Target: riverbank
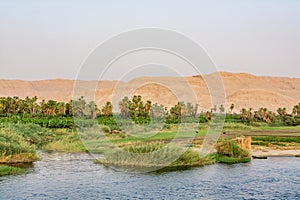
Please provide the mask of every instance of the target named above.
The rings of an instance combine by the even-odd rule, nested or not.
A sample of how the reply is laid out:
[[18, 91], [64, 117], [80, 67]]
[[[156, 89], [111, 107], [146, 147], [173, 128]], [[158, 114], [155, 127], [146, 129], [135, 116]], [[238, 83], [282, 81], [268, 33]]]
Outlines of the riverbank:
[[291, 149], [292, 150], [273, 149], [266, 149], [260, 150], [254, 149], [250, 151], [251, 155], [255, 157], [296, 157], [300, 155], [300, 149], [295, 150]]
[[[38, 158], [34, 152], [40, 149], [48, 151], [71, 152], [90, 152], [105, 153], [106, 149], [110, 149], [114, 147], [124, 148], [132, 146], [138, 146], [150, 143], [162, 142], [167, 143], [172, 142], [176, 145], [180, 145], [186, 147], [197, 147], [190, 149], [195, 150], [201, 147], [206, 136], [208, 127], [207, 124], [201, 124], [196, 132], [190, 131], [182, 131], [178, 135], [178, 126], [174, 125], [156, 132], [151, 129], [144, 133], [143, 128], [137, 133], [128, 133], [108, 131], [103, 133], [103, 127], [93, 129], [89, 132], [81, 135], [74, 129], [67, 129], [63, 128], [55, 129], [43, 128], [38, 125], [32, 124], [2, 124], [0, 131], [0, 146], [1, 148], [0, 163], [4, 164], [21, 163], [28, 163], [36, 161]], [[252, 127], [241, 124], [233, 123], [225, 123], [224, 130], [219, 142], [225, 139], [231, 139], [240, 135], [248, 136], [253, 138], [252, 143], [253, 150], [249, 153], [256, 157], [275, 156], [295, 156], [300, 154], [300, 141], [299, 137], [300, 131], [300, 127]], [[173, 165], [179, 168], [180, 165], [198, 166], [205, 165], [205, 163], [223, 163], [232, 164], [242, 162], [248, 162], [248, 160], [241, 160], [216, 155], [209, 158], [215, 159], [189, 161], [190, 158], [186, 158], [184, 163]], [[188, 138], [195, 138], [189, 143], [186, 142]], [[105, 163], [119, 164], [119, 162], [102, 162]]]
[[27, 171], [26, 169], [15, 167], [10, 166], [0, 165], [0, 176], [10, 175], [14, 175], [24, 173], [28, 172]]

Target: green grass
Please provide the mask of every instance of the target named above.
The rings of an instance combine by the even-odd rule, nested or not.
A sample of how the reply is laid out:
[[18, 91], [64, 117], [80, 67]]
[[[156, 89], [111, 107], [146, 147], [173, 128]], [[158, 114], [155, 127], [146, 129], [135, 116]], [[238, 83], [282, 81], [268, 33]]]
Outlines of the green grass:
[[300, 138], [298, 137], [276, 137], [268, 136], [266, 137], [252, 137], [252, 141], [256, 141], [271, 142], [285, 142], [292, 143], [290, 142], [296, 143], [300, 143]]
[[247, 157], [238, 158], [234, 157], [230, 157], [219, 154], [215, 154], [215, 158], [217, 163], [226, 164], [234, 164], [243, 163], [247, 163], [251, 161], [251, 158]]
[[6, 129], [0, 129], [0, 156], [6, 155], [10, 155], [22, 153], [32, 153], [34, 152], [34, 148], [30, 146], [26, 140], [19, 134], [12, 130], [8, 129], [4, 128]]
[[245, 150], [240, 147], [239, 147], [237, 143], [231, 140], [225, 140], [218, 143], [216, 149], [217, 147], [217, 154], [215, 154], [215, 158], [217, 163], [232, 164], [243, 163], [247, 163], [251, 161], [250, 153], [246, 150]]
[[128, 138], [123, 138], [111, 139], [110, 141], [113, 143], [140, 142], [147, 142], [165, 140], [171, 140], [175, 138], [190, 138], [202, 136], [205, 136], [207, 132], [206, 130], [200, 130], [196, 133], [197, 132], [188, 131], [182, 132], [184, 131], [178, 132], [177, 132], [173, 130], [169, 131], [161, 131], [157, 133], [142, 133], [132, 136], [126, 137]]
[[295, 156], [300, 158], [300, 154], [298, 155]]
[[116, 165], [120, 166], [143, 167], [159, 167], [163, 168], [168, 167], [176, 168], [183, 167], [188, 167], [201, 166], [214, 163], [215, 161], [210, 157], [199, 157], [199, 153], [190, 148], [186, 150], [181, 146], [172, 144], [170, 145], [160, 142], [156, 143], [147, 143], [140, 145], [133, 145], [120, 149], [115, 149], [105, 152], [105, 158], [101, 160], [95, 160], [96, 163]]
[[225, 122], [223, 128], [224, 131], [237, 130], [251, 130], [252, 128], [253, 127], [242, 123], [230, 122]]
[[25, 162], [32, 162], [38, 158], [35, 155], [35, 147], [34, 145], [30, 145], [29, 143], [21, 134], [14, 130], [10, 128], [4, 127], [6, 128], [1, 127], [3, 128], [0, 128], [0, 163], [4, 163]]
[[53, 140], [54, 136], [55, 136], [53, 132], [49, 129], [48, 128], [44, 128], [36, 124], [33, 124], [30, 123], [26, 124], [7, 124], [6, 127], [14, 132], [19, 135], [23, 137], [26, 142], [32, 146], [36, 146], [38, 148], [45, 144], [46, 144], [52, 140]]
[[[142, 132], [125, 138], [121, 138], [111, 139], [111, 143], [142, 142], [158, 141], [163, 140], [170, 140], [174, 138], [177, 133], [176, 127], [170, 130], [164, 130], [157, 133], [154, 133], [150, 131], [148, 133]], [[256, 127], [250, 126], [240, 123], [233, 122], [229, 122], [224, 124], [224, 126], [223, 130], [226, 132], [235, 131], [239, 131], [243, 135], [243, 131], [247, 131], [251, 130], [258, 131], [264, 131], [268, 130], [272, 131], [281, 130], [300, 130], [300, 127], [269, 127], [271, 126], [265, 127], [266, 126]], [[207, 133], [208, 128], [208, 124], [201, 124], [198, 131], [196, 133], [192, 131], [187, 131], [181, 132], [177, 135], [179, 139], [180, 138], [188, 138], [205, 136]]]
[[55, 131], [59, 131], [57, 135], [53, 141], [43, 146], [42, 149], [48, 151], [71, 152], [85, 152], [87, 151], [85, 146], [84, 145], [81, 141], [80, 138], [76, 132], [70, 130], [66, 130], [64, 129], [62, 130], [57, 130]]
[[268, 131], [285, 130], [300, 130], [300, 126], [273, 126], [269, 124], [261, 122], [253, 122], [250, 124], [245, 124], [241, 122], [225, 122], [223, 127], [224, 131], [233, 131], [237, 130], [244, 131], [250, 130], [257, 131]]
[[6, 164], [23, 163], [31, 163], [39, 159], [36, 155], [35, 153], [21, 153], [17, 154], [7, 155], [2, 155], [0, 158], [0, 163], [2, 164]]
[[7, 166], [0, 166], [0, 176], [10, 175], [14, 175], [24, 173], [25, 173], [28, 171], [25, 169], [15, 167]]
[[273, 131], [280, 130], [300, 130], [300, 126], [268, 126], [254, 127], [255, 126], [251, 127], [251, 130], [266, 131], [271, 130], [269, 131], [275, 130]]
[[273, 142], [259, 141], [252, 141], [251, 145], [252, 143], [252, 145], [263, 146], [270, 146], [270, 144], [273, 145], [283, 147], [287, 146], [287, 144], [285, 143], [277, 142]]
[[181, 169], [186, 169], [192, 167], [202, 166], [217, 163], [224, 163], [229, 164], [244, 163], [252, 161], [248, 152], [238, 147], [237, 144], [231, 145], [234, 142], [228, 141], [224, 142], [224, 144], [230, 144], [228, 152], [232, 152], [232, 156], [231, 154], [224, 156], [220, 150], [217, 154], [212, 154], [204, 156], [200, 156], [199, 153], [192, 148], [184, 149], [182, 146], [173, 144], [168, 145], [162, 142], [138, 144], [133, 145], [122, 148], [116, 149], [112, 149], [105, 152], [105, 159], [96, 160], [95, 163], [107, 165], [111, 165], [125, 167], [148, 168], [159, 169], [165, 171], [171, 171]]

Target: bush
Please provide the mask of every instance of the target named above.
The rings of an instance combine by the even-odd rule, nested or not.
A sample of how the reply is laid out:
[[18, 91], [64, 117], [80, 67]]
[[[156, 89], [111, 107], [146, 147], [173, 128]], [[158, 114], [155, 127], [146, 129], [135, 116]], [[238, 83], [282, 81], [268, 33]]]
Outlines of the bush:
[[236, 158], [242, 159], [240, 158], [249, 158], [250, 156], [249, 152], [246, 150], [245, 150], [238, 146], [238, 144], [234, 141], [230, 140], [226, 140], [219, 143], [216, 148], [217, 149], [217, 153], [224, 156]]
[[94, 161], [97, 163], [116, 165], [122, 166], [141, 167], [161, 167], [167, 170], [174, 170], [181, 169], [182, 167], [186, 168], [211, 164], [215, 163], [215, 159], [211, 156], [199, 157], [199, 153], [191, 149], [186, 150], [182, 147], [177, 145], [170, 145], [166, 146], [166, 144], [161, 142], [156, 143], [150, 143], [139, 145], [134, 145], [120, 149], [110, 150], [105, 153], [105, 159]]
[[12, 123], [16, 124], [18, 123], [27, 124], [29, 123], [36, 124], [42, 127], [49, 128], [70, 128], [70, 129], [74, 128], [74, 120], [72, 117], [52, 116], [42, 116], [26, 117], [22, 117], [18, 115], [14, 115], [7, 118], [5, 117], [0, 117], [0, 122], [5, 123]]
[[111, 131], [110, 127], [102, 125], [101, 128], [101, 130], [105, 133], [111, 133]]
[[7, 128], [22, 136], [30, 145], [35, 145], [38, 147], [40, 147], [45, 144], [51, 141], [54, 137], [55, 136], [52, 131], [46, 128], [40, 127], [39, 125], [33, 124], [11, 124], [7, 126]]
[[13, 130], [5, 128], [1, 128], [0, 131], [0, 156], [3, 157], [16, 154], [27, 153], [34, 153], [35, 151], [33, 147], [29, 145], [29, 144], [20, 134]]

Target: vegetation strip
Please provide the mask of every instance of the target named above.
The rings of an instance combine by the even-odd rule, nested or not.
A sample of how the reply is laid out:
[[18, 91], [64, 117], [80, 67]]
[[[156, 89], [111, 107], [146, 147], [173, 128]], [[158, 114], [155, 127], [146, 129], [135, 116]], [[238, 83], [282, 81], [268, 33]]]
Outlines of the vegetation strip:
[[199, 153], [192, 148], [189, 148], [185, 151], [182, 147], [174, 146], [175, 145], [168, 146], [164, 143], [161, 142], [157, 143], [148, 143], [140, 145], [132, 145], [128, 147], [121, 149], [117, 149], [105, 152], [105, 159], [96, 160], [95, 163], [107, 165], [119, 166], [128, 167], [128, 166], [138, 168], [142, 167], [151, 168], [151, 167], [164, 168], [167, 170], [179, 169], [182, 167], [187, 168], [208, 165], [216, 163], [224, 163], [229, 164], [246, 163], [251, 161], [251, 158], [249, 152], [240, 148], [235, 141], [228, 140], [223, 140], [217, 147], [217, 153], [203, 156], [199, 156]]
[[5, 166], [0, 165], [0, 176], [9, 175], [14, 175], [24, 173], [28, 172], [27, 171], [26, 169], [18, 168], [17, 167]]

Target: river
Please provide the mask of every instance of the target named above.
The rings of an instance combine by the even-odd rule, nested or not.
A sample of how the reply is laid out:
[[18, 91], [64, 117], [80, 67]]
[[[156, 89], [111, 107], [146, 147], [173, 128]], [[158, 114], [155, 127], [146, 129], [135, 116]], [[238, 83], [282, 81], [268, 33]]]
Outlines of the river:
[[251, 164], [223, 165], [220, 164], [196, 168], [183, 171], [160, 173], [133, 173], [117, 171], [100, 165], [93, 164], [93, 157], [87, 154], [43, 153], [41, 161], [35, 162], [33, 167], [29, 169], [29, 173], [20, 175], [0, 177], [0, 199], [300, 199], [300, 158], [284, 157], [270, 158], [266, 160], [253, 160]]

